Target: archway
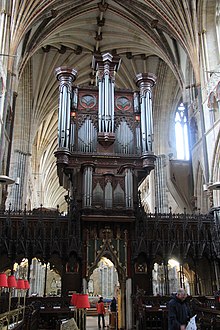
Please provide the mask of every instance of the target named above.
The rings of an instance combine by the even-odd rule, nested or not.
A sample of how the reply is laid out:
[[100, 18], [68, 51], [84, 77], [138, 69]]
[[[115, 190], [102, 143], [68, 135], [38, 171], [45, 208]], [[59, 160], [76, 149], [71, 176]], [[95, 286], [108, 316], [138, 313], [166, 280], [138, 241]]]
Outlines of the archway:
[[[96, 299], [97, 301], [97, 296], [102, 295], [107, 301], [114, 296], [118, 297], [117, 298], [118, 320], [118, 328], [124, 329], [125, 325], [125, 309], [126, 293], [129, 292], [127, 288], [126, 277], [126, 273], [124, 268], [120, 265], [119, 261], [108, 240], [106, 240], [103, 245], [97, 256], [95, 261], [88, 271], [88, 275], [85, 280], [84, 285], [84, 291], [90, 293], [89, 290], [92, 290], [92, 279], [93, 281], [93, 294], [97, 294]], [[107, 277], [111, 278], [111, 284], [106, 288], [104, 285], [106, 282]], [[96, 285], [96, 288], [94, 288], [94, 282], [103, 281], [104, 278], [106, 280], [100, 284], [102, 285]], [[128, 309], [127, 302], [126, 303], [126, 309]]]
[[29, 265], [28, 259], [24, 258], [19, 264], [15, 263], [13, 266], [13, 271], [16, 278], [28, 279], [30, 284], [29, 296], [61, 296], [61, 277], [57, 270], [53, 266], [53, 264], [47, 263], [47, 264], [37, 258], [32, 258]]
[[[181, 265], [179, 261], [175, 259], [169, 259], [167, 266], [168, 286], [169, 294], [177, 291], [181, 286], [185, 289], [188, 294], [192, 294], [192, 283], [194, 283], [194, 272], [189, 268], [188, 264]], [[153, 282], [152, 280], [153, 288], [153, 294], [156, 295], [162, 295], [160, 296], [166, 295], [166, 275], [165, 277], [166, 268], [165, 270], [166, 265], [162, 262], [160, 263], [154, 263], [152, 274]]]
[[118, 274], [113, 262], [109, 259], [105, 257], [102, 257], [97, 266], [97, 268], [95, 268], [93, 272], [90, 276], [88, 283], [88, 292], [90, 296], [98, 297], [99, 296], [103, 296], [103, 298], [109, 299], [113, 297], [113, 296], [117, 297], [118, 292], [119, 288]]
[[[102, 296], [104, 301], [106, 311], [105, 322], [107, 324], [109, 319], [109, 326], [116, 323], [117, 318], [115, 317], [118, 315], [120, 319], [121, 313], [121, 309], [120, 288], [119, 279], [117, 270], [113, 262], [107, 257], [103, 256], [98, 263], [96, 268], [93, 271], [88, 279], [88, 287], [87, 289], [89, 296], [90, 305], [92, 309], [96, 309], [96, 305], [100, 297]], [[110, 303], [113, 297], [115, 297], [117, 302], [117, 307], [118, 313], [110, 313], [109, 315], [110, 309]]]

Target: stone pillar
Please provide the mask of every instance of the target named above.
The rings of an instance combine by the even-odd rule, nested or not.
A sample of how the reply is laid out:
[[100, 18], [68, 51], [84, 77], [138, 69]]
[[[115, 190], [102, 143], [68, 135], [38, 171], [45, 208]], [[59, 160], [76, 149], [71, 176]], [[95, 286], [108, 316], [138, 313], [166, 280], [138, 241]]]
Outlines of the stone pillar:
[[153, 125], [152, 102], [152, 89], [155, 84], [156, 80], [156, 76], [151, 73], [139, 73], [136, 77], [136, 83], [140, 90], [140, 104], [141, 126], [141, 145], [142, 153], [143, 165], [148, 171], [154, 168], [154, 163], [156, 158], [153, 154]]
[[167, 188], [167, 160], [165, 155], [158, 155], [156, 160], [155, 173], [155, 186], [156, 204], [157, 212], [160, 213], [168, 213], [169, 211], [168, 203]]
[[164, 270], [165, 286], [165, 295], [169, 295], [170, 294], [169, 289], [169, 280], [168, 265], [168, 258], [164, 260]]
[[71, 68], [65, 67], [58, 67], [55, 71], [57, 79], [59, 80], [60, 84], [59, 92], [60, 92], [59, 102], [58, 119], [58, 148], [64, 148], [69, 150], [70, 146], [70, 122], [71, 112], [72, 90], [72, 84], [75, 80], [77, 75], [77, 71]]
[[28, 178], [31, 170], [30, 167], [30, 159], [32, 147], [33, 135], [32, 122], [33, 104], [32, 69], [32, 65], [30, 60], [26, 66], [19, 82], [18, 92], [16, 104], [16, 109], [13, 110], [15, 113], [13, 133], [13, 140], [11, 152], [10, 165], [10, 177], [14, 178], [16, 184], [10, 187], [9, 194], [7, 201], [7, 208], [10, 202], [11, 204], [11, 208], [16, 210], [24, 208], [24, 204], [26, 203], [28, 194]]
[[[10, 1], [4, 0], [6, 1], [1, 1], [0, 23], [0, 39], [1, 37], [0, 52], [2, 54], [9, 54], [10, 52], [10, 42], [11, 30], [12, 8], [11, 1]], [[2, 59], [1, 59], [4, 65], [6, 65], [6, 64], [9, 60], [8, 56], [2, 56]]]

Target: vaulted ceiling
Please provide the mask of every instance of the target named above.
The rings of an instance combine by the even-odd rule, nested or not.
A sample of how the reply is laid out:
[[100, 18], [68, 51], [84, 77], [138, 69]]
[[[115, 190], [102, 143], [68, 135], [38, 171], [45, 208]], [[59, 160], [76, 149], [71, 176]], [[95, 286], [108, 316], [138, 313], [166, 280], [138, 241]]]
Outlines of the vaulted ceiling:
[[[154, 114], [155, 126], [155, 141], [164, 140], [162, 135], [167, 133], [169, 124], [163, 121], [164, 118], [171, 116], [180, 97], [182, 89], [187, 82], [187, 68], [191, 65], [194, 70], [195, 79], [199, 84], [198, 47], [198, 30], [199, 24], [195, 15], [201, 11], [203, 1], [171, 0], [64, 0], [13, 0], [11, 35], [10, 45], [12, 55], [17, 55], [16, 60], [11, 59], [11, 70], [16, 71], [19, 79], [24, 75], [28, 65], [31, 66], [31, 87], [33, 96], [31, 114], [31, 132], [33, 172], [37, 169], [43, 178], [44, 201], [49, 205], [63, 204], [63, 190], [58, 185], [54, 152], [57, 146], [57, 125], [58, 85], [54, 73], [56, 67], [64, 65], [72, 67], [78, 71], [75, 85], [95, 85], [95, 73], [91, 66], [93, 54], [106, 52], [117, 53], [121, 58], [121, 65], [116, 78], [116, 88], [136, 90], [134, 79], [137, 73], [149, 71], [157, 75], [157, 84], [154, 92], [155, 96]], [[163, 152], [168, 146], [157, 143], [157, 153]]]

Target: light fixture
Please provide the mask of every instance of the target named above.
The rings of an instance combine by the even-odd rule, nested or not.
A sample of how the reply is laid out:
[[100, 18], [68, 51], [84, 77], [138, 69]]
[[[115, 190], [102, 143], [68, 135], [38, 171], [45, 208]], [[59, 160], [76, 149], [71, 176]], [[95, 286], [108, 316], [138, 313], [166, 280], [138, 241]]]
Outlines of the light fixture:
[[90, 308], [90, 302], [89, 304], [88, 294], [78, 294], [77, 297], [76, 304], [76, 308], [82, 309], [89, 308]]
[[17, 288], [17, 283], [16, 279], [14, 275], [10, 275], [8, 278], [8, 288]]
[[1, 273], [0, 276], [0, 288], [7, 288], [8, 286], [8, 282], [7, 277], [5, 273]]
[[73, 293], [71, 297], [71, 302], [69, 303], [73, 306], [76, 306], [78, 295], [77, 293]]
[[22, 290], [26, 289], [25, 288], [25, 284], [23, 279], [18, 279], [17, 282], [17, 289]]
[[9, 277], [8, 275], [8, 280], [9, 296], [9, 308], [8, 306], [9, 317], [8, 315], [9, 319], [8, 321], [10, 324], [10, 314], [11, 306], [12, 290], [15, 288], [17, 288], [17, 283], [16, 279], [14, 275], [10, 275]]
[[30, 289], [30, 285], [28, 281], [29, 280], [24, 280], [25, 290], [29, 290]]

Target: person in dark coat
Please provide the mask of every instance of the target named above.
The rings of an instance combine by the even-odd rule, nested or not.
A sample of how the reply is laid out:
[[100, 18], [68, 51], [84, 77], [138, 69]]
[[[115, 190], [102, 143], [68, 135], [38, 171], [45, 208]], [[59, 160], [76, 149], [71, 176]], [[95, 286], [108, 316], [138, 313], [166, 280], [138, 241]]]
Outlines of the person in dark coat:
[[110, 310], [112, 312], [116, 312], [116, 308], [117, 304], [116, 299], [114, 296], [112, 300], [111, 299]]
[[168, 329], [171, 330], [185, 330], [188, 322], [191, 316], [190, 310], [185, 300], [187, 296], [187, 295], [184, 289], [182, 288], [181, 287], [169, 302], [168, 305]]

